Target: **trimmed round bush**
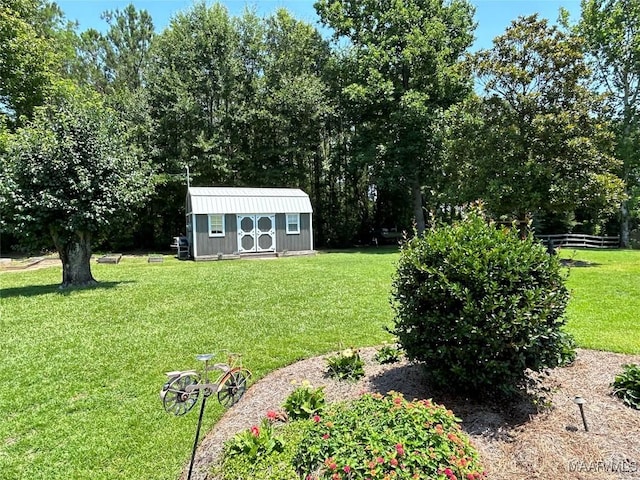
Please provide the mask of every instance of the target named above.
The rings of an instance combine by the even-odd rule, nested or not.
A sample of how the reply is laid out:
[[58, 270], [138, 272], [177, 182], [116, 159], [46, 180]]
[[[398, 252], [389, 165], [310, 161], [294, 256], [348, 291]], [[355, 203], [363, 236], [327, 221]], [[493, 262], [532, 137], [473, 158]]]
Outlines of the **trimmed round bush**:
[[481, 396], [498, 392], [512, 394], [526, 383], [528, 369], [537, 372], [569, 362], [575, 357], [572, 338], [562, 330], [565, 320], [563, 316], [569, 296], [558, 258], [547, 253], [545, 247], [535, 241], [531, 233], [523, 239], [516, 228], [500, 227], [486, 220], [479, 211], [473, 211], [462, 220], [452, 225], [443, 225], [410, 240], [403, 245], [393, 283], [392, 302], [395, 313], [393, 332], [410, 360], [425, 362], [431, 379], [435, 386]]

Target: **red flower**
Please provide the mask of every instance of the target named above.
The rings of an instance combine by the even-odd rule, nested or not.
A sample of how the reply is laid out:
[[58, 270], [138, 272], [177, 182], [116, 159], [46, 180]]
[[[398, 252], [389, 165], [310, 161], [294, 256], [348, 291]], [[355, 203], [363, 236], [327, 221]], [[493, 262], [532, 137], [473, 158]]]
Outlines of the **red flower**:
[[405, 453], [404, 449], [402, 444], [399, 443], [395, 446], [398, 456], [403, 456]]
[[377, 457], [376, 460], [378, 464], [383, 464], [384, 462], [384, 458], [382, 457]]
[[312, 418], [315, 423], [319, 423], [321, 420], [320, 416], [316, 415], [315, 414]]
[[255, 437], [257, 437], [260, 435], [260, 431], [258, 427], [256, 426], [252, 426], [250, 430], [252, 435]]
[[350, 466], [349, 465], [345, 465], [343, 468], [344, 472], [348, 474], [351, 470]]
[[396, 458], [391, 458], [389, 462], [393, 467], [396, 467], [398, 464], [398, 462]]
[[335, 470], [337, 469], [337, 465], [334, 460], [333, 457], [330, 457], [326, 459], [324, 463], [330, 470]]
[[330, 436], [327, 432], [327, 434], [324, 434], [322, 437], [323, 440], [326, 440], [330, 438]]
[[273, 410], [268, 410], [266, 415], [269, 420], [271, 421], [275, 421], [277, 419], [278, 413]]

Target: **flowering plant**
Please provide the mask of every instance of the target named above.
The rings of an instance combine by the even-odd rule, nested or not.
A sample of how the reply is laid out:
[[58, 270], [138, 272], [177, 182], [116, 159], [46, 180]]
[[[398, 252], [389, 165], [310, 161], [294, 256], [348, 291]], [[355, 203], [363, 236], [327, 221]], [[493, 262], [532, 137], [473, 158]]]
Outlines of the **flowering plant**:
[[337, 404], [326, 410], [319, 421], [310, 423], [306, 441], [300, 444], [293, 461], [298, 473], [307, 480], [326, 479], [336, 480], [357, 478], [382, 479], [394, 478], [401, 479], [476, 480], [484, 477], [476, 452], [459, 426], [451, 411], [428, 400], [408, 402], [400, 394], [394, 393], [389, 396], [366, 394], [354, 402]]
[[275, 452], [281, 452], [283, 449], [283, 442], [273, 434], [273, 427], [271, 423], [268, 419], [264, 419], [259, 426], [255, 425], [249, 429], [235, 435], [226, 445], [227, 451], [231, 454], [241, 454], [250, 460], [255, 460], [262, 456], [267, 456]]
[[347, 348], [336, 355], [327, 359], [328, 372], [330, 376], [342, 380], [346, 379], [355, 380], [363, 376], [364, 376], [364, 364], [357, 349]]
[[306, 419], [321, 412], [325, 406], [324, 387], [313, 388], [308, 381], [304, 381], [301, 386], [297, 388], [288, 396], [283, 405], [290, 419], [294, 420], [299, 419]]

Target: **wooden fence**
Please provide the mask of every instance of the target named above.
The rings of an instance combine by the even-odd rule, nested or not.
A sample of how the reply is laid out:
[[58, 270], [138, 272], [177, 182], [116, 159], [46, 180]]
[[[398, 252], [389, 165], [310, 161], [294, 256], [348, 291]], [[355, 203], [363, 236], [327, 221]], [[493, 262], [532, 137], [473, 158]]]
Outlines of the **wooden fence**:
[[557, 234], [553, 235], [537, 235], [535, 236], [547, 246], [551, 240], [553, 248], [567, 247], [586, 248], [618, 248], [620, 244], [620, 238], [617, 236], [598, 236], [579, 234]]

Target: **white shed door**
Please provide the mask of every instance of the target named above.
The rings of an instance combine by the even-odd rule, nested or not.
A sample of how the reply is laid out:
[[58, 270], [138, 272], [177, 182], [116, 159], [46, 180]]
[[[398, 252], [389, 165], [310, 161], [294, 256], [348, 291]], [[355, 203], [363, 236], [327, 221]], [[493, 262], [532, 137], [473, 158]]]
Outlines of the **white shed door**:
[[238, 249], [239, 253], [248, 252], [267, 252], [276, 250], [275, 233], [275, 214], [259, 214], [257, 215], [237, 215]]

